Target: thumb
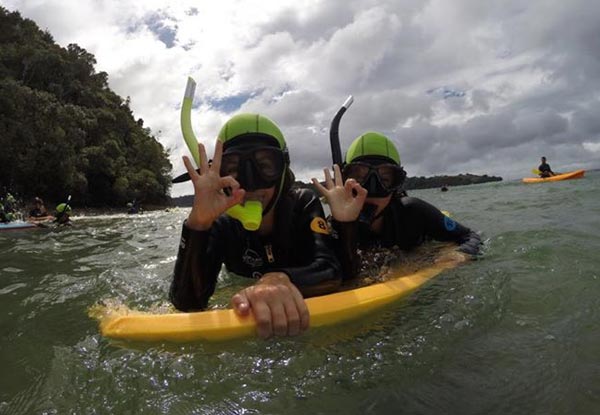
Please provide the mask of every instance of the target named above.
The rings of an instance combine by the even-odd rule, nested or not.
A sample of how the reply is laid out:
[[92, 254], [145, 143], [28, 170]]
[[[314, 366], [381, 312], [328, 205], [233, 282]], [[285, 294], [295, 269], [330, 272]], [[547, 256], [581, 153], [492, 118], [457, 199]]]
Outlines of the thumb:
[[227, 200], [226, 209], [228, 209], [233, 206], [239, 204], [243, 201], [245, 194], [245, 190], [241, 189], [234, 189], [231, 196]]

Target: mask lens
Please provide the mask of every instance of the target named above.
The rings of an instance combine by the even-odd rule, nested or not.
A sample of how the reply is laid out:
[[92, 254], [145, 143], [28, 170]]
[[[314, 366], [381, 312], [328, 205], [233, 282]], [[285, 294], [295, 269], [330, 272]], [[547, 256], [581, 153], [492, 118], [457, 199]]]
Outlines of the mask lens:
[[221, 163], [220, 174], [222, 176], [231, 176], [237, 179], [239, 169], [240, 161], [240, 155], [236, 153], [231, 153], [229, 154], [223, 154]]
[[397, 186], [398, 176], [398, 170], [396, 166], [390, 165], [381, 165], [375, 167], [381, 183], [384, 186], [389, 189], [391, 189]]
[[240, 182], [243, 188], [247, 190], [262, 188], [268, 188], [276, 184], [283, 173], [285, 162], [283, 152], [277, 148], [271, 147], [262, 147], [258, 148], [249, 148], [226, 152], [222, 157], [220, 173], [221, 176], [231, 176]]
[[349, 178], [355, 179], [358, 183], [363, 183], [367, 177], [370, 170], [370, 168], [368, 165], [360, 163], [350, 163], [344, 167], [344, 177]]
[[283, 171], [283, 159], [281, 151], [273, 148], [265, 148], [254, 151], [253, 156], [254, 162], [258, 172], [264, 180], [271, 181], [278, 179], [281, 175]]

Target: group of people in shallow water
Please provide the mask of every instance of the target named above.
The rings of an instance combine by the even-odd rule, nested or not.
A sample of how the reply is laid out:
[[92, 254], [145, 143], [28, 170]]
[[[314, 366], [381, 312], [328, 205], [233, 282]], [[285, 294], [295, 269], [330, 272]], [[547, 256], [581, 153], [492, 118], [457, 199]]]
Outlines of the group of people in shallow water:
[[[346, 152], [343, 165], [334, 165], [333, 176], [329, 169], [324, 170], [324, 184], [313, 178], [313, 184], [329, 205], [331, 216], [326, 218], [318, 195], [308, 189], [292, 188], [294, 176], [284, 135], [276, 124], [267, 117], [257, 114], [240, 114], [230, 119], [219, 132], [213, 157], [210, 162], [203, 144], [199, 144], [200, 165], [197, 171], [185, 155], [183, 161], [194, 186], [195, 196], [192, 209], [184, 223], [169, 298], [176, 308], [183, 311], [205, 310], [216, 288], [218, 276], [223, 263], [229, 271], [257, 280], [254, 284], [239, 291], [231, 299], [232, 308], [241, 316], [253, 315], [257, 323], [258, 335], [262, 337], [298, 335], [309, 327], [309, 314], [304, 299], [311, 296], [327, 294], [338, 290], [343, 282], [356, 277], [360, 266], [358, 251], [376, 247], [397, 247], [408, 251], [430, 240], [456, 242], [458, 250], [475, 256], [480, 250], [481, 238], [476, 232], [446, 216], [437, 208], [421, 199], [409, 196], [402, 190], [406, 175], [394, 142], [380, 133], [368, 132], [355, 139]], [[263, 207], [261, 224], [256, 231], [246, 230], [240, 222], [225, 213], [231, 206], [257, 200]]]
[[[57, 225], [64, 226], [68, 226], [72, 225], [70, 217], [72, 210], [68, 203], [62, 203], [57, 206], [54, 215], [50, 214], [45, 206], [44, 202], [40, 197], [35, 197], [32, 203], [32, 206], [28, 213], [26, 221], [40, 225], [51, 222]], [[9, 192], [0, 203], [0, 223], [9, 223], [21, 217], [16, 208], [16, 200]]]

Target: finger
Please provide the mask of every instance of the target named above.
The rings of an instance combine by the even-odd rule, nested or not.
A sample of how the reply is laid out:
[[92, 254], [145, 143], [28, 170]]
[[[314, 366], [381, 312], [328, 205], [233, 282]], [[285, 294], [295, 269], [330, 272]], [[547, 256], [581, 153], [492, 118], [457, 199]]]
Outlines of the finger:
[[198, 150], [200, 161], [200, 166], [201, 174], [203, 175], [207, 173], [209, 169], [208, 159], [204, 145], [202, 143], [198, 143]]
[[271, 311], [268, 305], [263, 301], [256, 301], [252, 306], [252, 310], [257, 326], [257, 332], [258, 336], [264, 339], [271, 337], [273, 334], [273, 329], [271, 315], [272, 317]]
[[362, 205], [366, 199], [368, 195], [368, 191], [364, 188], [358, 183], [356, 183], [356, 185], [352, 188], [356, 191], [356, 195], [355, 200]]
[[183, 156], [183, 161], [189, 176], [192, 181], [198, 177], [200, 177], [199, 176], [194, 167], [191, 161], [187, 156]]
[[225, 209], [228, 209], [233, 206], [242, 202], [245, 196], [245, 190], [243, 189], [236, 189], [231, 193], [231, 197], [228, 198], [227, 201]]
[[344, 184], [344, 188], [347, 193], [348, 193], [353, 189], [355, 189], [355, 186], [358, 184], [355, 179], [351, 179], [351, 177], [349, 180], [348, 178]]
[[322, 185], [321, 184], [316, 178], [311, 178], [312, 182], [315, 187], [319, 192], [321, 195], [326, 197], [328, 192], [326, 188]]
[[245, 316], [249, 315], [250, 309], [250, 304], [244, 289], [242, 291], [234, 295], [231, 300], [231, 305], [234, 310], [238, 315]]
[[215, 145], [215, 150], [212, 162], [211, 170], [219, 174], [220, 170], [222, 157], [223, 149], [223, 143], [219, 140], [217, 138], [217, 141]]
[[274, 336], [286, 336], [288, 333], [288, 321], [286, 311], [286, 309], [284, 305], [287, 301], [291, 301], [291, 299], [288, 300], [284, 299], [283, 303], [279, 301], [276, 301], [270, 304], [271, 319], [273, 331]]
[[338, 164], [334, 164], [334, 172], [335, 184], [338, 186], [343, 186], [343, 181], [341, 172], [340, 168]]
[[239, 183], [236, 179], [231, 176], [223, 176], [225, 177], [221, 177], [219, 181], [221, 188], [225, 188], [227, 187], [231, 188], [232, 192], [240, 188], [240, 184]]
[[324, 170], [325, 178], [325, 182], [327, 189], [332, 189], [334, 186], [333, 179], [332, 181], [331, 175], [328, 168], [325, 168]]
[[292, 297], [289, 301], [285, 301], [283, 305], [285, 310], [285, 313], [287, 317], [287, 334], [291, 336], [297, 336], [300, 332], [300, 315], [294, 298]]
[[294, 286], [292, 286], [292, 297], [294, 301], [296, 310], [297, 310], [299, 317], [299, 326], [300, 332], [303, 332], [309, 328], [310, 322], [310, 317], [307, 305], [302, 295], [298, 289]]

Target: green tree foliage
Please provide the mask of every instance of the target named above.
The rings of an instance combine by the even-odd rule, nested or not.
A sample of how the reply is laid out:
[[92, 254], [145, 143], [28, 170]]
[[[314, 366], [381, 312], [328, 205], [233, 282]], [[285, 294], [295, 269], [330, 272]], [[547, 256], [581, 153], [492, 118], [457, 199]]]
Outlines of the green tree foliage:
[[22, 18], [18, 12], [9, 12], [0, 6], [0, 184], [25, 198], [37, 195], [53, 200], [63, 200], [66, 194], [71, 194], [75, 203], [93, 206], [121, 206], [133, 198], [148, 203], [165, 203], [168, 198], [171, 166], [167, 152], [141, 120], [135, 120], [129, 105], [129, 98], [124, 100], [108, 88], [108, 75], [104, 72], [96, 73], [94, 56], [73, 43], [65, 49], [57, 45], [50, 34], [40, 30], [33, 21]]

